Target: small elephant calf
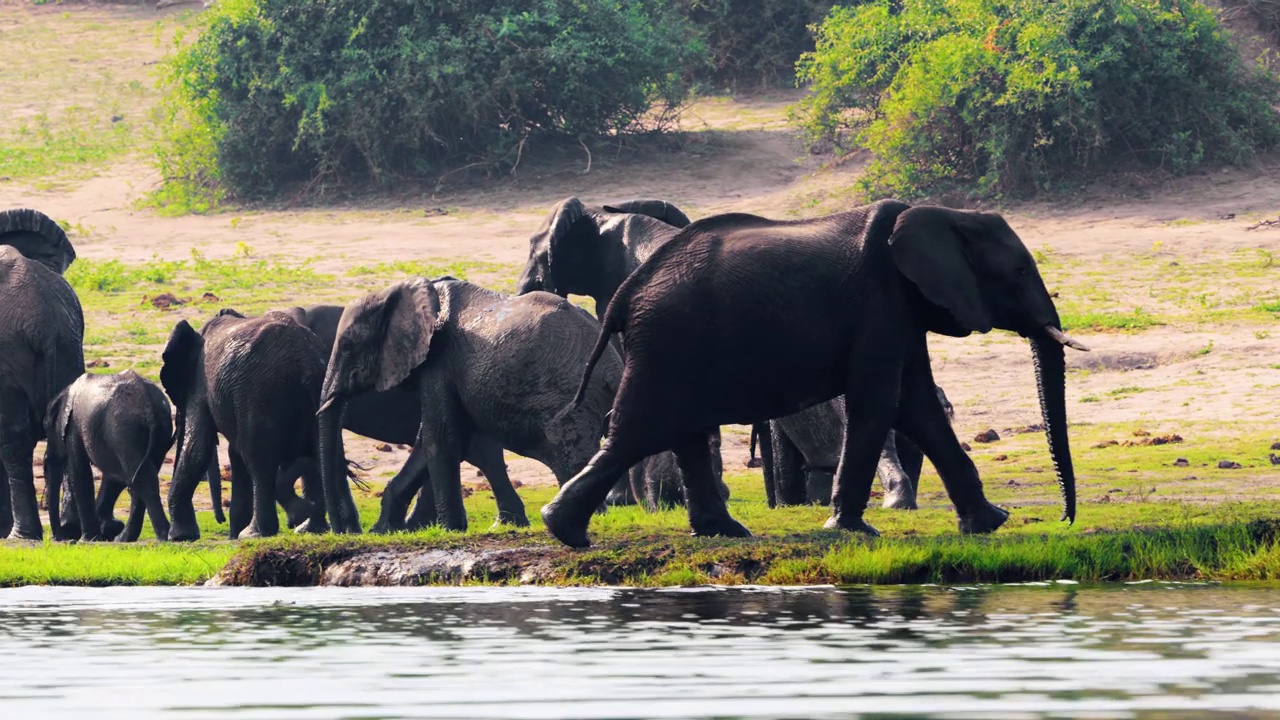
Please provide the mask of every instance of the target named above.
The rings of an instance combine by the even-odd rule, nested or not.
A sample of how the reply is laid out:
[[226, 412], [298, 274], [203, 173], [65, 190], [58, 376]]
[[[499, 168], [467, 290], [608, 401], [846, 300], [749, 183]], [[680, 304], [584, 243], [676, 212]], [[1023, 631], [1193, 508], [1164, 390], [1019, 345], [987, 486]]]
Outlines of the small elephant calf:
[[[673, 452], [667, 451], [650, 456], [633, 466], [628, 473], [628, 478], [633, 495], [646, 510], [652, 512], [662, 509], [686, 505], [682, 475]], [[728, 486], [724, 483], [721, 450], [721, 431], [717, 428], [707, 436], [713, 471], [721, 498], [729, 500], [730, 492]]]
[[[84, 374], [51, 400], [45, 423], [48, 441], [45, 464], [49, 517], [55, 539], [101, 539], [104, 534], [124, 542], [136, 541], [141, 533], [144, 507], [158, 539], [167, 539], [170, 526], [160, 498], [158, 472], [174, 440], [169, 401], [159, 387], [128, 369], [115, 375]], [[77, 497], [79, 517], [63, 525], [60, 518], [60, 490], [66, 477]], [[122, 526], [113, 516], [114, 501], [126, 486], [132, 496], [128, 521]], [[96, 506], [92, 508], [92, 466], [100, 469], [103, 479]]]

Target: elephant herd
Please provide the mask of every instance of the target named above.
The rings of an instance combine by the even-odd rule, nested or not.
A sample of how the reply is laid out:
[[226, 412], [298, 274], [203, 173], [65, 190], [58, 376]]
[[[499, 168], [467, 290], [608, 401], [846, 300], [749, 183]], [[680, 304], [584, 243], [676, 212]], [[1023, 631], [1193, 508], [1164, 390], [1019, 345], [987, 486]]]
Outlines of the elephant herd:
[[[985, 500], [978, 473], [950, 427], [952, 408], [930, 370], [926, 333], [962, 336], [999, 327], [1030, 340], [1046, 434], [1063, 495], [1064, 519], [1074, 519], [1076, 490], [1066, 429], [1064, 346], [1086, 349], [1065, 334], [1029, 251], [999, 215], [885, 201], [814, 220], [780, 222], [745, 214], [716, 215], [694, 222], [667, 201], [645, 200], [593, 207], [568, 197], [533, 235], [515, 296], [449, 277], [404, 280], [342, 306], [294, 307], [249, 318], [227, 307], [196, 329], [184, 319], [175, 325], [163, 349], [159, 387], [129, 370], [113, 375], [84, 374], [82, 307], [63, 275], [76, 255], [59, 225], [35, 209], [0, 212], [0, 481], [0, 534], [21, 540], [43, 537], [32, 467], [36, 444], [44, 438], [48, 516], [54, 539], [136, 541], [147, 516], [158, 538], [176, 541], [200, 538], [193, 499], [199, 482], [206, 479], [218, 523], [228, 522], [231, 539], [279, 533], [278, 504], [297, 532], [361, 532], [341, 431], [413, 447], [403, 467], [387, 484], [373, 533], [436, 525], [466, 529], [459, 463], [475, 464], [493, 488], [500, 523], [529, 524], [502, 457], [506, 450], [537, 460], [553, 471], [561, 490], [540, 512], [548, 530], [566, 546], [587, 547], [589, 519], [610, 504], [685, 505], [694, 535], [750, 535], [729, 513], [720, 457], [720, 426], [747, 424], [760, 448], [769, 505], [817, 503], [832, 507], [828, 527], [876, 534], [863, 518], [874, 475], [882, 478], [885, 507], [913, 509], [923, 456], [935, 465], [966, 533], [993, 532], [1009, 514]], [[218, 437], [226, 438], [231, 471], [229, 513], [222, 513]], [[166, 505], [160, 496], [159, 470], [171, 448], [175, 462]], [[125, 488], [131, 493], [128, 519], [116, 520], [112, 510]], [[570, 294], [593, 298], [596, 316], [567, 302]], [[95, 496], [93, 468], [103, 477]]]

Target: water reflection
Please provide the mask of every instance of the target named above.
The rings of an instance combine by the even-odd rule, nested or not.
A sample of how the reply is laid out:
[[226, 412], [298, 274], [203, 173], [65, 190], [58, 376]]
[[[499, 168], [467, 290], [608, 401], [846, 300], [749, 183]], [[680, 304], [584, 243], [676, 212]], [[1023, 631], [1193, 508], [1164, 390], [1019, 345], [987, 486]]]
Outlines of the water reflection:
[[649, 591], [594, 589], [82, 589], [34, 588], [0, 591], [0, 705], [6, 718], [63, 716], [225, 718], [397, 718], [442, 717], [562, 718], [729, 717], [1214, 717], [1280, 717], [1280, 596], [1272, 589], [1150, 584], [1113, 590], [1060, 585], [1046, 587], [729, 589]]

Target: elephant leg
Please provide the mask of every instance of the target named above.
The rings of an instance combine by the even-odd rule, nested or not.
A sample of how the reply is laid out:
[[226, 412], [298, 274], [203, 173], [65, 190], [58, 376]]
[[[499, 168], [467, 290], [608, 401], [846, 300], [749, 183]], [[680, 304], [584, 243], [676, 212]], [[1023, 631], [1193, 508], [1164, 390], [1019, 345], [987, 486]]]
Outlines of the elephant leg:
[[[145, 505], [138, 487], [130, 487], [130, 506], [127, 520], [122, 530], [114, 535], [106, 536], [118, 542], [135, 542], [140, 536], [145, 516]], [[167, 539], [167, 526], [165, 537]]]
[[277, 500], [276, 496], [278, 476], [282, 465], [273, 449], [267, 443], [258, 441], [241, 454], [249, 473], [252, 490], [252, 519], [248, 527], [241, 531], [237, 538], [260, 538], [271, 537], [279, 533], [279, 518], [276, 510]]
[[427, 466], [439, 521], [447, 530], [467, 531], [468, 522], [461, 487], [460, 465], [466, 440], [451, 428], [435, 424], [429, 428], [426, 422], [418, 438], [427, 453]]
[[888, 377], [884, 371], [877, 372], [879, 363], [891, 362], [891, 358], [856, 357], [845, 396], [845, 431], [833, 489], [832, 516], [825, 525], [829, 529], [841, 529], [866, 533], [875, 536], [879, 533], [864, 520], [876, 466], [882, 449], [897, 413], [900, 371]]
[[165, 514], [160, 492], [159, 475], [159, 464], [149, 463], [147, 468], [139, 474], [131, 493], [140, 497], [146, 509], [156, 538], [162, 541], [168, 537], [170, 524]]
[[[895, 431], [890, 431], [884, 447], [876, 471], [884, 489], [883, 508], [917, 510], [916, 489], [921, 459], [918, 448], [904, 436]], [[914, 478], [905, 463], [910, 457], [907, 451], [907, 445], [916, 455]]]
[[959, 520], [959, 528], [962, 533], [985, 533], [994, 531], [1008, 519], [1008, 512], [991, 504], [985, 497], [977, 470], [971, 459], [960, 445], [943, 407], [937, 400], [926, 350], [922, 346], [909, 367], [911, 374], [903, 376], [903, 399], [897, 417], [896, 428], [913, 441], [933, 463], [956, 510]]
[[605, 504], [609, 506], [626, 506], [636, 504], [638, 498], [633, 494], [628, 476], [622, 476], [610, 491], [606, 497]]
[[804, 456], [783, 430], [778, 422], [770, 422], [770, 438], [772, 447], [773, 473], [777, 506], [786, 506], [803, 505], [808, 503]]
[[234, 540], [250, 524], [252, 516], [252, 486], [250, 473], [244, 461], [235, 448], [228, 447], [228, 452], [231, 469], [231, 487], [229, 521], [229, 537]]
[[10, 408], [8, 414], [0, 414], [0, 461], [5, 467], [11, 504], [10, 531], [6, 537], [13, 539], [41, 540], [43, 535], [34, 483], [34, 477], [32, 464], [36, 442], [36, 436], [27, 412], [25, 396], [20, 391], [0, 390], [0, 413], [4, 413], [3, 408]]
[[631, 467], [623, 477], [630, 483], [633, 495], [641, 506], [648, 512], [654, 512], [658, 510], [647, 493], [647, 477], [646, 468], [648, 459]]
[[688, 436], [675, 445], [674, 451], [685, 490], [685, 497], [691, 527], [695, 536], [749, 537], [751, 533], [731, 516], [716, 484], [708, 433]]
[[805, 472], [806, 497], [810, 504], [826, 506], [830, 504], [834, 479], [831, 473], [825, 470], [815, 469], [810, 469]]
[[296, 492], [295, 485], [302, 473], [303, 458], [297, 458], [291, 463], [281, 466], [275, 476], [274, 489], [276, 500], [285, 511], [286, 515], [286, 523], [289, 528], [296, 528], [311, 517], [313, 513], [312, 503], [299, 496]]
[[434, 524], [437, 518], [433, 491], [429, 484], [426, 452], [415, 444], [404, 466], [387, 484], [382, 494], [379, 518], [369, 532], [383, 534], [406, 529], [406, 513], [416, 491], [420, 495], [408, 522], [408, 529], [417, 530]]
[[[128, 486], [118, 478], [104, 475], [98, 493], [96, 504], [96, 513], [101, 524], [103, 537], [109, 540], [118, 537], [126, 529], [126, 524], [117, 519], [114, 515], [115, 508], [120, 496]], [[133, 498], [136, 491], [130, 487], [131, 512], [132, 514]]]
[[208, 489], [215, 519], [218, 524], [224, 524], [226, 520], [222, 505], [222, 477], [215, 451], [213, 460], [209, 464], [206, 474]]
[[202, 476], [207, 474], [210, 463], [216, 463], [217, 431], [207, 407], [199, 406], [185, 410], [185, 435], [181, 440], [181, 452], [176, 456], [172, 481], [169, 488], [168, 503], [170, 524], [169, 541], [197, 540], [201, 535], [193, 503], [195, 490]]
[[324, 488], [318, 458], [308, 457], [301, 460], [301, 473], [304, 501], [310, 504], [310, 516], [295, 527], [300, 533], [320, 534], [328, 531], [329, 527], [326, 517], [326, 504], [324, 500]]
[[474, 434], [467, 460], [482, 471], [494, 495], [498, 511], [495, 527], [499, 525], [510, 524], [520, 527], [527, 527], [529, 523], [523, 502], [516, 491], [508, 475], [502, 446], [492, 439]]
[[772, 508], [777, 506], [776, 478], [773, 473], [773, 455], [770, 423], [756, 423], [752, 425], [752, 433], [758, 438], [760, 461], [765, 487], [767, 506]]
[[103, 527], [95, 500], [92, 467], [88, 455], [83, 446], [73, 442], [68, 449], [68, 475], [71, 491], [74, 495], [81, 527], [81, 541], [99, 541], [103, 539]]

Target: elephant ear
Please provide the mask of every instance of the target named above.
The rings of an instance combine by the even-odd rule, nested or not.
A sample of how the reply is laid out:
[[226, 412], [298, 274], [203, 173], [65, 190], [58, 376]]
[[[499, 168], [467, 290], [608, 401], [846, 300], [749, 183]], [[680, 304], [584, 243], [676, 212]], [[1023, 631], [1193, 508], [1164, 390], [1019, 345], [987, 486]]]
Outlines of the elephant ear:
[[439, 295], [433, 283], [425, 277], [401, 282], [352, 302], [344, 311], [338, 326], [321, 394], [321, 411], [341, 398], [370, 390], [385, 391], [402, 383], [426, 360], [434, 333], [438, 326]]
[[[547, 241], [548, 255], [548, 282], [554, 286], [555, 263], [557, 259], [557, 255], [564, 256], [568, 255], [567, 244], [571, 229], [585, 214], [585, 208], [578, 198], [572, 197], [566, 199], [557, 205], [546, 226], [545, 235]], [[547, 291], [557, 292], [549, 286]]]
[[389, 290], [383, 313], [384, 329], [379, 355], [378, 369], [374, 387], [379, 392], [389, 390], [405, 381], [416, 368], [426, 361], [432, 338], [438, 326], [439, 297], [434, 284], [428, 279], [416, 279], [396, 284]]
[[690, 221], [686, 214], [672, 204], [662, 200], [633, 200], [622, 203], [603, 206], [604, 211], [612, 213], [637, 214], [649, 216], [681, 229], [689, 225]]
[[929, 302], [947, 312], [956, 324], [946, 329], [947, 334], [964, 336], [974, 332], [985, 333], [992, 329], [992, 317], [965, 247], [979, 229], [970, 213], [939, 207], [913, 207], [900, 212], [888, 242], [894, 262], [901, 273], [912, 282]]
[[71, 419], [71, 404], [68, 399], [74, 383], [60, 391], [49, 403], [45, 419], [46, 441], [56, 452], [61, 453], [65, 452], [67, 432]]
[[34, 209], [22, 208], [0, 212], [0, 245], [9, 245], [15, 248], [25, 257], [40, 263], [61, 276], [74, 261], [77, 254], [62, 228], [48, 216]]
[[196, 384], [200, 378], [203, 361], [204, 339], [185, 319], [176, 324], [169, 337], [162, 354], [162, 366], [160, 372], [161, 385], [172, 402], [181, 411], [186, 408], [187, 401], [196, 390]]

